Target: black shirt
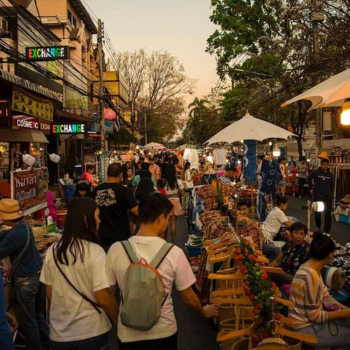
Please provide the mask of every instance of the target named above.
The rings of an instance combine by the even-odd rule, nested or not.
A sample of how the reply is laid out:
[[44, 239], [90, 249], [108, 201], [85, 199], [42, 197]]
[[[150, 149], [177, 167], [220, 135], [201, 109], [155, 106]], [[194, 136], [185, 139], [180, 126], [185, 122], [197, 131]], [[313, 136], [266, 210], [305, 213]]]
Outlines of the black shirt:
[[102, 246], [109, 246], [118, 241], [127, 240], [130, 236], [128, 216], [128, 211], [138, 205], [130, 189], [119, 184], [115, 183], [105, 183], [96, 187], [93, 192], [93, 196], [98, 204], [100, 212], [100, 219], [101, 221], [99, 231]]
[[165, 179], [165, 175], [167, 166], [169, 163], [164, 163], [161, 165], [162, 173], [162, 178]]
[[313, 195], [314, 199], [332, 199], [333, 195], [333, 175], [330, 171], [329, 169], [325, 172], [323, 172], [320, 167], [318, 170], [312, 172], [308, 177], [308, 181], [310, 182], [314, 179], [314, 186]]

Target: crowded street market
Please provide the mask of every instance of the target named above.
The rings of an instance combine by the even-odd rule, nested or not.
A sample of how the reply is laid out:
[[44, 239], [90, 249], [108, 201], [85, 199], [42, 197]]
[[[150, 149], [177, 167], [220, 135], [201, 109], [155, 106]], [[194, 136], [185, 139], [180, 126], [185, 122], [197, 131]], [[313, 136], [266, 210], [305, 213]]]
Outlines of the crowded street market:
[[[0, 350], [23, 348], [29, 350], [218, 350], [350, 350], [350, 69], [347, 43], [349, 2], [343, 0], [296, 2], [288, 7], [284, 1], [247, 1], [213, 0], [203, 7], [203, 1], [194, 0], [193, 8], [181, 0], [176, 5], [156, 0], [153, 4], [130, 0], [131, 5], [91, 0], [0, 0]], [[200, 45], [202, 54], [196, 53], [197, 36], [192, 21], [203, 24], [199, 31], [210, 33], [209, 21], [216, 31]], [[206, 67], [202, 53], [216, 59], [210, 69]], [[169, 51], [179, 47], [184, 64]], [[151, 30], [160, 17], [167, 22]], [[193, 72], [190, 79], [184, 69], [189, 65]], [[219, 82], [208, 89], [208, 80]], [[209, 69], [215, 72], [212, 77], [206, 76]]]

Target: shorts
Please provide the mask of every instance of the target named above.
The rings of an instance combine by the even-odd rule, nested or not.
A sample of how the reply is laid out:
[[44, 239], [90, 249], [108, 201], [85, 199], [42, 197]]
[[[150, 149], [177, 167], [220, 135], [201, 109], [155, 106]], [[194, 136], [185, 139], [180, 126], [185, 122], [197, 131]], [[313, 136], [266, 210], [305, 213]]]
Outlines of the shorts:
[[168, 200], [173, 204], [173, 209], [170, 214], [171, 215], [179, 216], [183, 215], [183, 210], [180, 201], [180, 199], [174, 198]]

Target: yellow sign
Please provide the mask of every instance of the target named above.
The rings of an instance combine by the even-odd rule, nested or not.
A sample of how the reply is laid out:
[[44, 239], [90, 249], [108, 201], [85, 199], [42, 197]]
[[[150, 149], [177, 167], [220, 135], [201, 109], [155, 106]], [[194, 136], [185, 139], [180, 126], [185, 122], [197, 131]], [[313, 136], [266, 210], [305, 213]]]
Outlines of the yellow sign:
[[[131, 122], [132, 110], [124, 110], [124, 120], [127, 122]], [[138, 118], [138, 111], [136, 108], [134, 111], [135, 117], [135, 121], [133, 122], [137, 122]]]
[[32, 116], [50, 121], [53, 121], [53, 109], [54, 111], [53, 102], [50, 100], [44, 99], [37, 96], [18, 87], [14, 86], [13, 88], [12, 101], [12, 109], [20, 112], [24, 114]]
[[[106, 82], [111, 81], [115, 81], [119, 80], [119, 72], [115, 71], [110, 71], [108, 72], [103, 72], [103, 81]], [[99, 73], [98, 71], [94, 71], [92, 81], [99, 81]]]

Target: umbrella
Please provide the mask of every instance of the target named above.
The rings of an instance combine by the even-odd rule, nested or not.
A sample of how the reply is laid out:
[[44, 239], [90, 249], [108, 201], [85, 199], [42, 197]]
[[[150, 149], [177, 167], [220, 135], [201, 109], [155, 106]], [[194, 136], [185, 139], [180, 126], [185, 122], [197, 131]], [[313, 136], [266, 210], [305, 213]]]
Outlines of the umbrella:
[[348, 69], [343, 72], [336, 75], [321, 83], [301, 94], [286, 102], [281, 105], [284, 107], [300, 100], [308, 100], [312, 102], [312, 105], [309, 110], [310, 111], [316, 108], [328, 106], [329, 107], [343, 106], [344, 100], [350, 97], [350, 69]]
[[291, 136], [296, 136], [288, 131], [275, 125], [259, 119], [253, 117], [247, 112], [246, 116], [222, 130], [205, 143], [211, 144], [221, 142], [226, 142], [230, 143], [237, 142], [243, 140], [251, 140], [262, 141], [269, 138], [273, 138], [286, 139]]
[[165, 149], [165, 146], [161, 144], [157, 143], [152, 143], [154, 142], [150, 143], [146, 145], [145, 146], [146, 149]]

